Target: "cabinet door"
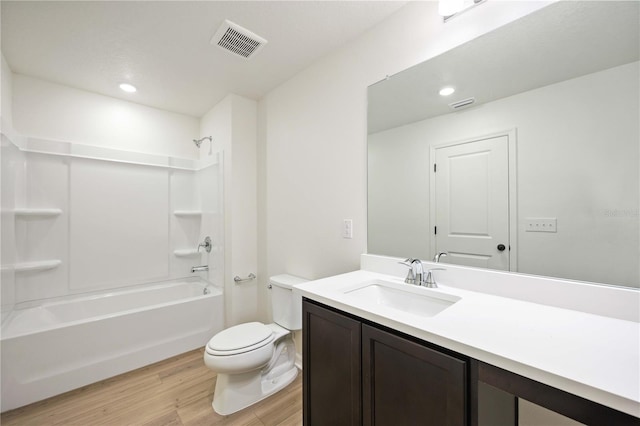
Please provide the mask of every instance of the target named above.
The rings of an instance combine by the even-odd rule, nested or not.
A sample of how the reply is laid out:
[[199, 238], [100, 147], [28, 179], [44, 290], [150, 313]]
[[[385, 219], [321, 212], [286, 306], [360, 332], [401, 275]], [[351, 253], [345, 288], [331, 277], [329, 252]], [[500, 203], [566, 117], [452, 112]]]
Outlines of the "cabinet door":
[[303, 381], [304, 426], [322, 426], [361, 425], [361, 376], [360, 372], [361, 352], [361, 323], [358, 321], [304, 300], [303, 307]]
[[362, 325], [363, 425], [426, 425], [443, 426], [464, 425], [467, 420], [466, 409], [466, 362], [395, 335], [366, 325]]

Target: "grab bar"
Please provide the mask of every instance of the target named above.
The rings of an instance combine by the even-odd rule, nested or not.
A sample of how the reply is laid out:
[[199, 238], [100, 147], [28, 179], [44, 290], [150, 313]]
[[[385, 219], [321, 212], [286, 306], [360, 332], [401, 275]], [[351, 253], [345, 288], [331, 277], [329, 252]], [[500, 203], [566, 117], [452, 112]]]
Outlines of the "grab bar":
[[239, 276], [235, 276], [234, 279], [235, 283], [239, 284], [240, 283], [253, 280], [256, 279], [256, 275], [252, 273], [251, 273], [245, 278], [240, 278]]

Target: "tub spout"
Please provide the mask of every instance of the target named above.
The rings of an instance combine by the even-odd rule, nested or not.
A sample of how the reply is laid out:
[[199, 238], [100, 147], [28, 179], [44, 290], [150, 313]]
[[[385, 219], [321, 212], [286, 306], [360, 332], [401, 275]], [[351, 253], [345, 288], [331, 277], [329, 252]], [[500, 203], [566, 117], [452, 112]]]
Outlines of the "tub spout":
[[209, 270], [209, 266], [207, 265], [204, 265], [200, 266], [195, 266], [191, 268], [191, 273], [193, 273], [203, 271], [207, 271]]

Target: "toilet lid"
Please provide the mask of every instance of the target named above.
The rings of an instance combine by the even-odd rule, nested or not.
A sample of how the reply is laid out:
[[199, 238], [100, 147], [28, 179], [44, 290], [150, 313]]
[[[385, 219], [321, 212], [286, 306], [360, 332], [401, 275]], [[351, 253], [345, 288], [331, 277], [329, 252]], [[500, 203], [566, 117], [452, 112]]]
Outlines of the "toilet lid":
[[251, 322], [234, 326], [222, 331], [211, 338], [207, 345], [208, 349], [217, 352], [234, 352], [243, 349], [260, 347], [273, 341], [273, 334], [272, 330], [263, 324], [258, 322]]

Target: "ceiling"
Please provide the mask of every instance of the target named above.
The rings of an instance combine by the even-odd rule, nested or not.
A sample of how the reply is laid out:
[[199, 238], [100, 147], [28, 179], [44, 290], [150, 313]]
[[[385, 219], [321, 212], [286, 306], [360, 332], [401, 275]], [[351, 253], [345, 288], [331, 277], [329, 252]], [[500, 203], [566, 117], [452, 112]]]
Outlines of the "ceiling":
[[[561, 1], [550, 5], [492, 32], [371, 86], [369, 90], [368, 131], [373, 133], [452, 112], [448, 104], [470, 98], [475, 98], [474, 107], [523, 92], [639, 60], [640, 56], [640, 3], [636, 1]], [[455, 95], [447, 97], [438, 96], [438, 92], [444, 86], [456, 87]]]
[[[85, 1], [3, 1], [1, 5], [1, 36], [2, 52], [13, 72], [97, 93], [175, 112], [200, 117], [230, 92], [253, 99], [258, 99], [320, 58], [358, 36], [402, 7], [407, 1]], [[266, 46], [250, 59], [240, 58], [209, 43], [226, 18], [267, 40]], [[117, 87], [122, 81], [136, 85], [138, 91], [133, 94], [124, 93]]]

